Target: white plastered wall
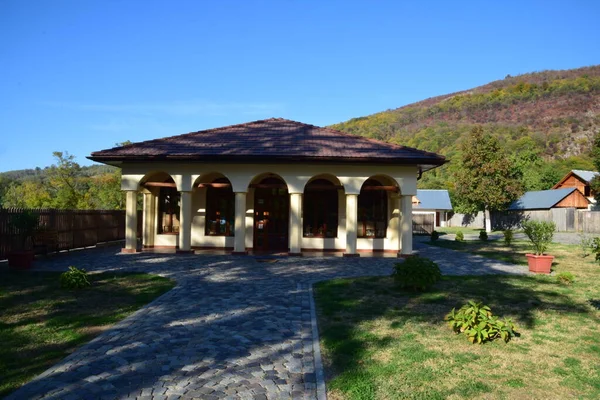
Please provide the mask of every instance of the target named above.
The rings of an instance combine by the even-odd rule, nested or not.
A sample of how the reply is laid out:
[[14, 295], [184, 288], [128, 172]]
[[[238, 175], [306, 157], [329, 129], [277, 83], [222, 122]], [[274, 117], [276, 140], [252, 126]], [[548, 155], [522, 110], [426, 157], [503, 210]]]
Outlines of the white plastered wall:
[[[206, 236], [204, 226], [205, 221], [206, 189], [194, 187], [204, 177], [216, 174], [224, 176], [231, 182], [234, 192], [247, 192], [246, 229], [245, 243], [247, 248], [253, 248], [253, 230], [254, 200], [253, 189], [248, 187], [256, 177], [270, 173], [280, 176], [287, 184], [289, 193], [303, 193], [306, 183], [315, 176], [327, 174], [337, 177], [344, 189], [338, 191], [338, 234], [336, 238], [324, 238], [302, 237], [300, 246], [304, 249], [344, 249], [346, 245], [346, 194], [359, 194], [363, 183], [372, 176], [386, 176], [400, 187], [400, 196], [416, 196], [417, 166], [309, 164], [215, 164], [193, 163], [139, 163], [130, 165], [122, 165], [122, 190], [140, 190], [140, 184], [145, 177], [157, 172], [162, 172], [171, 176], [176, 184], [179, 191], [192, 191], [191, 246], [196, 247], [233, 247], [234, 237]], [[399, 197], [391, 192], [388, 196], [388, 225], [386, 238], [357, 238], [357, 250], [399, 250], [398, 226], [400, 220]], [[154, 246], [175, 246], [178, 242], [177, 235], [163, 235], [157, 234], [154, 240]]]

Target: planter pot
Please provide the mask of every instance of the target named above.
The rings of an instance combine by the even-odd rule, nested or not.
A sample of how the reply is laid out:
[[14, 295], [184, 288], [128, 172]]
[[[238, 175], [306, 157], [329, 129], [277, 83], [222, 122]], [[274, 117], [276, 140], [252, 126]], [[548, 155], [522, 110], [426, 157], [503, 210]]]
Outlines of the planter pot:
[[8, 266], [11, 268], [20, 270], [29, 269], [32, 267], [34, 259], [34, 251], [15, 251], [8, 254]]
[[554, 256], [546, 255], [542, 255], [526, 254], [528, 259], [529, 271], [535, 273], [539, 273], [550, 274], [551, 268], [554, 258]]

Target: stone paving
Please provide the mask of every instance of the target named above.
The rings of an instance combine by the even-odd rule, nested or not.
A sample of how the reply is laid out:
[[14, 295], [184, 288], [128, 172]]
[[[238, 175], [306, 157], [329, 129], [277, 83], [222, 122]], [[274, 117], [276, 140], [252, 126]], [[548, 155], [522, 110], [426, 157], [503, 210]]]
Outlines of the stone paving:
[[[69, 264], [92, 271], [142, 271], [172, 278], [178, 283], [175, 288], [97, 337], [11, 395], [7, 399], [224, 399], [321, 399], [325, 396], [314, 322], [314, 309], [311, 316], [311, 284], [317, 281], [341, 277], [390, 274], [396, 258], [283, 257], [184, 255], [146, 253], [130, 255], [118, 254], [114, 248], [81, 251], [65, 256], [61, 255], [38, 263], [37, 270], [65, 270]], [[419, 252], [438, 261], [445, 274], [525, 273], [525, 268], [416, 243]]]

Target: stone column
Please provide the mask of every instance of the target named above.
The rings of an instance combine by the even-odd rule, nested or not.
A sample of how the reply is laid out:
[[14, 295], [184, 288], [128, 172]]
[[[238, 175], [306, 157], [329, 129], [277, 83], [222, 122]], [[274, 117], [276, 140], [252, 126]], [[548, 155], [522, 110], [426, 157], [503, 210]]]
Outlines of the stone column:
[[125, 248], [121, 249], [123, 253], [133, 253], [137, 252], [137, 191], [133, 190], [126, 190], [126, 206], [125, 239]]
[[403, 195], [400, 200], [401, 204], [401, 209], [402, 215], [400, 232], [401, 238], [401, 250], [399, 256], [402, 257], [406, 257], [412, 255], [413, 251], [412, 246], [412, 195]]
[[357, 212], [358, 194], [346, 194], [346, 252], [344, 253], [344, 257], [358, 257], [359, 255], [357, 252]]
[[302, 193], [290, 193], [290, 228], [289, 249], [290, 247], [289, 256], [301, 256], [302, 225], [301, 223], [302, 201]]
[[155, 225], [155, 202], [155, 197], [153, 193], [146, 191], [143, 195], [143, 247], [154, 247]]
[[243, 255], [247, 254], [245, 246], [245, 237], [246, 229], [245, 225], [246, 215], [246, 192], [235, 192], [235, 219], [234, 246], [234, 250], [231, 254], [238, 255]]
[[180, 191], [180, 216], [179, 239], [179, 248], [176, 253], [192, 253], [191, 246], [191, 191]]

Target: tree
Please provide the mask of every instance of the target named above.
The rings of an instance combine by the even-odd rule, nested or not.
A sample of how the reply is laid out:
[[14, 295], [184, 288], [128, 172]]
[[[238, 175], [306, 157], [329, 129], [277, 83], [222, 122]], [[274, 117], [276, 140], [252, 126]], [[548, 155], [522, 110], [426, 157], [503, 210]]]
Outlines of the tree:
[[484, 211], [486, 215], [484, 226], [487, 231], [491, 231], [488, 214], [490, 210], [504, 210], [508, 204], [520, 196], [523, 192], [522, 184], [518, 178], [518, 173], [512, 166], [504, 150], [500, 145], [497, 139], [484, 131], [482, 126], [474, 127], [469, 137], [460, 144], [461, 155], [455, 176], [455, 196], [459, 204], [458, 208], [468, 212]]
[[52, 154], [57, 159], [57, 164], [52, 166], [48, 173], [50, 190], [52, 195], [54, 208], [63, 209], [72, 209], [85, 208], [84, 195], [88, 188], [86, 180], [81, 178], [81, 166], [75, 161], [75, 157], [67, 152], [59, 152], [57, 151]]

